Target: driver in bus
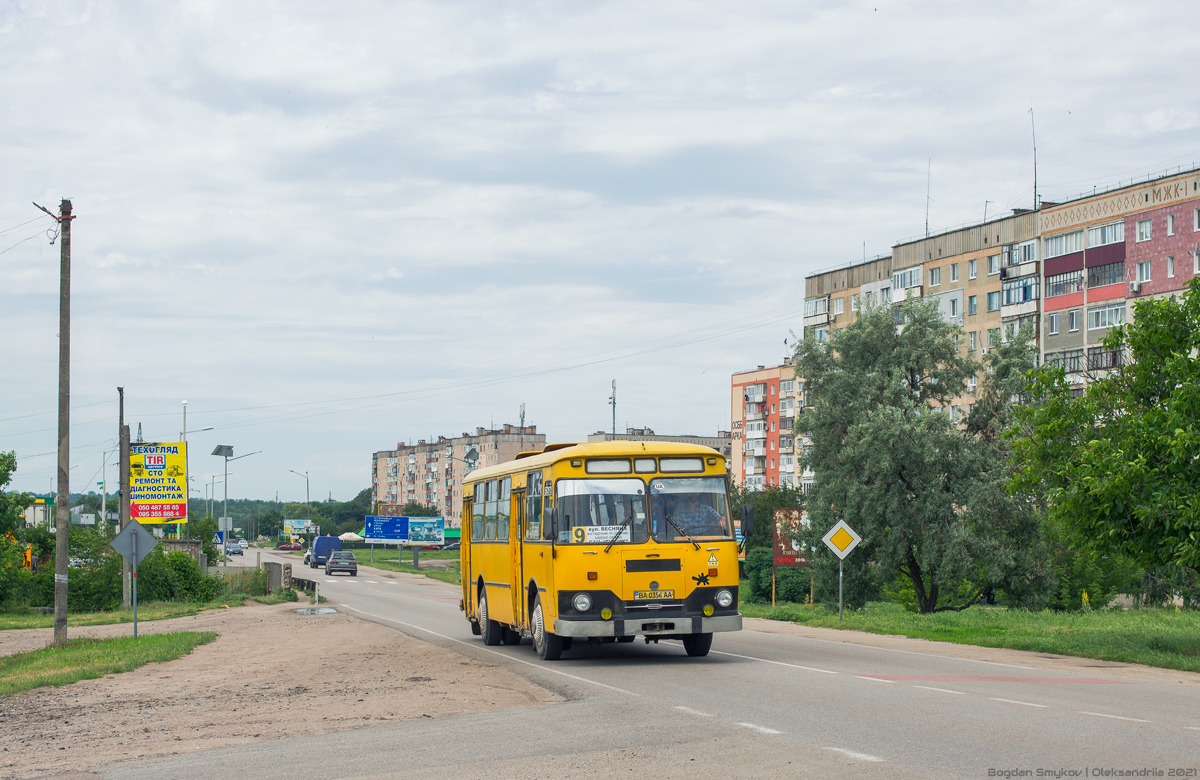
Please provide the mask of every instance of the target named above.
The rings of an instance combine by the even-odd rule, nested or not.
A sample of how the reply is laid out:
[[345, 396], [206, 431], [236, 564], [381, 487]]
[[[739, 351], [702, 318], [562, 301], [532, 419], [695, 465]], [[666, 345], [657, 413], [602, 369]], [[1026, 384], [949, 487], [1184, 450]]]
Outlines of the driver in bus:
[[671, 519], [690, 535], [727, 535], [727, 529], [726, 518], [709, 504], [701, 502], [698, 494], [690, 493], [677, 499], [674, 510], [670, 515]]

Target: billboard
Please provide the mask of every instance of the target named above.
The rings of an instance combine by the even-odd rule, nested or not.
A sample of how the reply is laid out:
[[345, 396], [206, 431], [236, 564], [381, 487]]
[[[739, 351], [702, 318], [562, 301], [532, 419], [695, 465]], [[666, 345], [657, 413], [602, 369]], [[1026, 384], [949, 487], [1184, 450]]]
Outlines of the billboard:
[[187, 520], [186, 473], [186, 443], [179, 442], [161, 443], [138, 443], [130, 445], [130, 517], [142, 524], [154, 524], [183, 522]]
[[364, 536], [367, 541], [419, 545], [443, 545], [445, 536], [445, 517], [431, 518], [414, 518], [399, 516], [366, 516], [364, 526]]
[[806, 523], [801, 510], [797, 509], [775, 508], [774, 513], [773, 554], [775, 566], [808, 566], [807, 555], [803, 552], [800, 542], [796, 540], [802, 535], [803, 528]]

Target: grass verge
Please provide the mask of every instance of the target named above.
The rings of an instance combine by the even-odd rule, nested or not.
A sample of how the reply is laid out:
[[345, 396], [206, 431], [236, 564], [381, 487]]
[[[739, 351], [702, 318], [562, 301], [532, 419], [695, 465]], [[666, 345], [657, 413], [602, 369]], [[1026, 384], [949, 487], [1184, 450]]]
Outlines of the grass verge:
[[59, 686], [135, 669], [148, 663], [170, 661], [190, 653], [195, 647], [213, 641], [218, 635], [214, 632], [177, 632], [132, 638], [126, 637], [103, 639], [82, 638], [69, 641], [66, 645], [0, 657], [0, 696], [8, 696], [42, 686]]
[[[191, 616], [206, 610], [239, 606], [249, 599], [266, 605], [298, 600], [294, 591], [277, 591], [266, 596], [253, 596], [246, 594], [228, 594], [210, 602], [153, 602], [138, 605], [138, 621], [144, 622]], [[133, 611], [110, 611], [108, 612], [72, 613], [68, 615], [68, 626], [88, 626], [133, 623]], [[0, 614], [0, 630], [52, 628], [54, 623], [54, 615], [30, 614]]]
[[422, 575], [434, 579], [456, 585], [460, 583], [460, 571], [461, 563], [457, 560], [450, 561], [446, 567], [435, 567], [424, 563], [420, 569], [415, 569], [411, 563], [396, 563], [396, 561], [380, 561], [377, 556], [375, 563], [359, 563], [383, 570], [409, 573]]
[[1200, 612], [1162, 609], [1109, 610], [1082, 612], [1034, 612], [974, 606], [961, 612], [947, 612], [925, 615], [909, 612], [899, 605], [890, 603], [872, 603], [862, 610], [845, 612], [845, 622], [839, 623], [836, 608], [785, 603], [775, 607], [744, 602], [739, 609], [744, 616], [787, 621], [809, 626], [853, 630], [988, 647], [997, 647], [1132, 663], [1200, 673]]

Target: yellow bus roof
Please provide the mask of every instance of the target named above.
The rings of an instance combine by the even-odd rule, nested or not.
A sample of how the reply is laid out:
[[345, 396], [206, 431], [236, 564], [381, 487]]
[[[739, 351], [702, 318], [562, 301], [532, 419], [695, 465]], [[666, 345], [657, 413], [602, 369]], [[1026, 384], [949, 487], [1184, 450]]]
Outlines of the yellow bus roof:
[[609, 457], [647, 455], [694, 455], [725, 458], [723, 454], [707, 446], [669, 442], [641, 441], [619, 441], [572, 444], [568, 443], [548, 445], [545, 451], [534, 454], [523, 454], [515, 460], [479, 469], [465, 476], [464, 483], [473, 483], [481, 480], [534, 470], [567, 460], [594, 457]]

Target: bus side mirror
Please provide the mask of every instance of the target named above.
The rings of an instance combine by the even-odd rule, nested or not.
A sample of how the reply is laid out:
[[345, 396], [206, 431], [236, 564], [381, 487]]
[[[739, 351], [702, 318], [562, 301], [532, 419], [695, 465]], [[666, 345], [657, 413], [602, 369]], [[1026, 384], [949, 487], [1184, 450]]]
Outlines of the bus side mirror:
[[557, 532], [558, 518], [557, 509], [554, 507], [546, 507], [544, 513], [542, 527], [542, 539], [548, 541], [553, 541], [557, 539]]
[[754, 520], [754, 506], [744, 503], [741, 507], [741, 528], [743, 539], [747, 539], [753, 534]]

